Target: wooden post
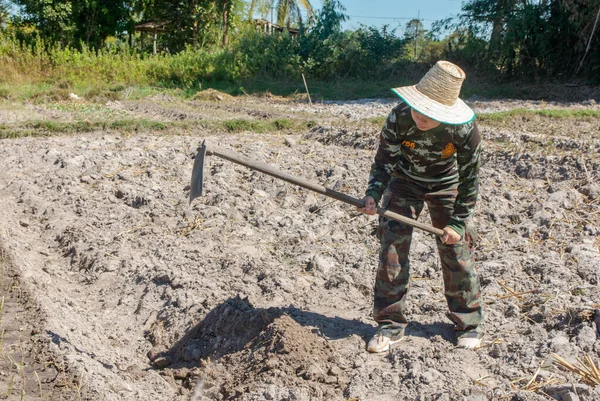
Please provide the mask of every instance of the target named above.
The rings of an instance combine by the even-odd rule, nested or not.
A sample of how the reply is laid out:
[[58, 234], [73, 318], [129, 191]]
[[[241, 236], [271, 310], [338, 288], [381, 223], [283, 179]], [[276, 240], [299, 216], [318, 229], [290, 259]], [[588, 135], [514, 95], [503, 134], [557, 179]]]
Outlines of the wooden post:
[[153, 36], [153, 54], [156, 55], [157, 53], [157, 29], [158, 28], [154, 27]]
[[301, 74], [303, 79], [307, 95], [308, 95], [309, 103], [311, 105], [312, 105], [312, 101], [310, 95], [307, 84], [304, 74], [303, 73]]

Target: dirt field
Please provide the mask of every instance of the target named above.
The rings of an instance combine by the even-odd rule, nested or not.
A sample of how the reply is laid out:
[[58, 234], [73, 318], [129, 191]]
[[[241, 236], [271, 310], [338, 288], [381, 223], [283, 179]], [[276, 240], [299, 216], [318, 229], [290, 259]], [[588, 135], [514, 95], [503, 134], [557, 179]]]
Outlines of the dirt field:
[[[536, 116], [480, 125], [486, 147], [482, 162], [480, 200], [475, 214], [480, 236], [477, 255], [486, 306], [487, 335], [481, 349], [456, 350], [452, 325], [447, 316], [439, 261], [433, 237], [416, 231], [411, 251], [412, 279], [409, 301], [408, 339], [383, 355], [367, 354], [364, 344], [376, 330], [369, 314], [379, 247], [373, 233], [378, 220], [359, 214], [351, 207], [215, 157], [207, 159], [204, 197], [189, 205], [189, 185], [195, 149], [204, 140], [353, 196], [362, 198], [380, 127], [368, 121], [388, 114], [393, 100], [316, 104], [265, 97], [229, 99], [221, 95], [185, 101], [165, 96], [142, 100], [88, 104], [84, 100], [40, 105], [0, 102], [0, 123], [16, 132], [39, 121], [66, 123], [127, 118], [169, 122], [190, 121], [200, 123], [162, 131], [121, 132], [117, 129], [78, 134], [0, 140], [0, 299], [0, 399], [149, 400], [361, 400], [600, 400], [600, 387], [557, 364], [554, 354], [576, 365], [589, 354], [597, 366], [600, 349], [600, 125], [597, 118], [557, 119]], [[263, 121], [286, 118], [311, 121], [309, 131], [262, 134], [248, 132], [234, 134], [206, 128], [210, 122], [236, 119]], [[471, 107], [482, 113], [519, 108], [600, 108], [595, 103], [573, 104], [477, 100]], [[429, 222], [426, 210], [419, 220]]]

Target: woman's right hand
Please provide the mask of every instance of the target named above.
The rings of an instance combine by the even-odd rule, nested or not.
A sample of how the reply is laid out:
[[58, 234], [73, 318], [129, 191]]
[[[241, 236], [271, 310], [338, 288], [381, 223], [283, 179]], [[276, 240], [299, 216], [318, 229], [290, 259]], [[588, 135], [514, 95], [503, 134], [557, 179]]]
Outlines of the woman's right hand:
[[375, 215], [377, 212], [377, 205], [373, 197], [369, 196], [365, 196], [363, 199], [364, 205], [365, 206], [361, 208], [357, 208], [357, 211], [369, 215]]

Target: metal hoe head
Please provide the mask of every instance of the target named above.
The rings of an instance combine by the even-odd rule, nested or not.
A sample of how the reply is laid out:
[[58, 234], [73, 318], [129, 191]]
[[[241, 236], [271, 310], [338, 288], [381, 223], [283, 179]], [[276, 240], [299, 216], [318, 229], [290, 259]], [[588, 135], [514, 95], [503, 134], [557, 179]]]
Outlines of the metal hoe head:
[[202, 196], [203, 192], [204, 165], [207, 148], [205, 141], [203, 141], [201, 146], [198, 148], [198, 152], [195, 158], [192, 174], [190, 192], [190, 204], [196, 197]]

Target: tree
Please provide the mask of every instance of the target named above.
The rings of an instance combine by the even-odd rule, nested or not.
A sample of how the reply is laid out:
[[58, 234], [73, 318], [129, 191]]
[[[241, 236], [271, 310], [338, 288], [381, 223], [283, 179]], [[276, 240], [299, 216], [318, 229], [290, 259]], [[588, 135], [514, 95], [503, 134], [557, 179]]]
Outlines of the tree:
[[271, 11], [272, 5], [272, 0], [251, 0], [248, 16], [248, 21], [252, 21], [256, 12], [260, 14], [262, 18], [266, 18]]
[[98, 47], [102, 45], [107, 36], [118, 36], [123, 33], [128, 29], [131, 16], [131, 3], [127, 0], [80, 0], [72, 2], [73, 17], [73, 21], [75, 25], [74, 38], [76, 42], [80, 41], [94, 47]]
[[345, 8], [339, 0], [324, 0], [322, 8], [316, 18], [316, 23], [313, 32], [317, 35], [319, 40], [325, 40], [341, 32], [341, 26], [343, 22], [347, 20], [347, 16], [344, 14]]
[[229, 42], [229, 32], [243, 17], [245, 5], [244, 1], [240, 0], [217, 0], [220, 2], [219, 7], [222, 13], [222, 40], [221, 42], [223, 47], [227, 46]]
[[407, 23], [404, 36], [405, 40], [407, 43], [405, 51], [406, 55], [413, 60], [417, 60], [420, 52], [420, 49], [423, 45], [424, 37], [427, 32], [424, 28], [423, 23], [418, 19], [412, 19]]
[[4, 0], [0, 0], [0, 28], [2, 28], [6, 23], [8, 19], [9, 15], [9, 7], [8, 3]]
[[498, 57], [503, 36], [511, 18], [517, 8], [516, 0], [473, 0], [464, 4], [462, 9], [463, 13], [463, 19], [468, 19], [471, 29], [479, 30], [475, 26], [482, 30], [487, 31], [491, 25], [489, 44], [490, 57]]
[[200, 47], [216, 45], [227, 45], [230, 31], [242, 14], [243, 0], [138, 0], [135, 7], [139, 19], [145, 21], [166, 22], [165, 31], [160, 37], [163, 47], [172, 52], [182, 51], [187, 46]]
[[[551, 19], [550, 23], [554, 26], [559, 22], [555, 20], [561, 18], [568, 21], [567, 25], [572, 28], [568, 33], [572, 36], [570, 44], [577, 50], [578, 56], [576, 62], [576, 75], [585, 65], [587, 70], [592, 73], [596, 84], [600, 81], [598, 77], [598, 70], [600, 70], [600, 40], [598, 40], [598, 32], [600, 24], [600, 0], [565, 0], [559, 2], [555, 0], [551, 3]], [[583, 63], [587, 60], [586, 64]]]
[[[454, 27], [461, 32], [463, 43], [462, 55], [473, 61], [476, 68], [485, 65], [491, 66], [490, 70], [495, 70], [508, 77], [533, 77], [537, 79], [543, 76], [569, 78], [576, 74], [579, 70], [587, 72], [593, 79], [598, 75], [593, 73], [600, 68], [600, 44], [598, 40], [592, 42], [596, 18], [600, 13], [600, 0], [470, 0], [463, 4], [462, 12]], [[475, 49], [480, 52], [480, 40], [486, 41], [486, 50], [477, 57], [464, 53]], [[468, 46], [474, 43], [478, 45]]]
[[223, 26], [222, 45], [223, 47], [227, 46], [228, 42], [229, 29], [231, 12], [232, 2], [231, 0], [222, 0], [222, 26]]
[[277, 24], [281, 26], [288, 26], [286, 27], [301, 25], [303, 21], [301, 10], [302, 8], [307, 11], [309, 17], [313, 11], [311, 4], [308, 0], [278, 0], [276, 8], [277, 10]]
[[277, 10], [276, 14], [277, 18], [276, 23], [281, 26], [285, 26], [289, 27], [302, 25], [304, 22], [302, 15], [302, 9], [306, 10], [309, 21], [314, 15], [314, 11], [309, 0], [252, 0], [251, 2], [249, 14], [249, 19], [252, 20], [255, 11], [258, 10], [264, 18], [273, 10]]
[[304, 61], [307, 71], [311, 71], [322, 78], [326, 78], [339, 73], [339, 67], [340, 55], [344, 50], [346, 42], [341, 30], [341, 24], [348, 18], [344, 13], [345, 9], [339, 0], [324, 0], [322, 7], [315, 19], [314, 26], [309, 30], [307, 34], [301, 37], [301, 41], [300, 54]]
[[120, 34], [126, 29], [130, 16], [131, 5], [129, 0], [81, 0], [77, 1], [63, 0], [14, 0], [14, 3], [22, 7], [21, 23], [33, 23], [43, 37], [51, 42], [59, 42], [64, 45], [77, 45], [84, 43], [92, 47], [100, 47], [107, 36]]
[[22, 12], [20, 17], [15, 20], [20, 24], [33, 24], [37, 29], [41, 36], [51, 42], [59, 42], [64, 45], [71, 43], [74, 37], [75, 25], [72, 18], [72, 3], [68, 1], [58, 0], [14, 0], [15, 4], [22, 6]]

